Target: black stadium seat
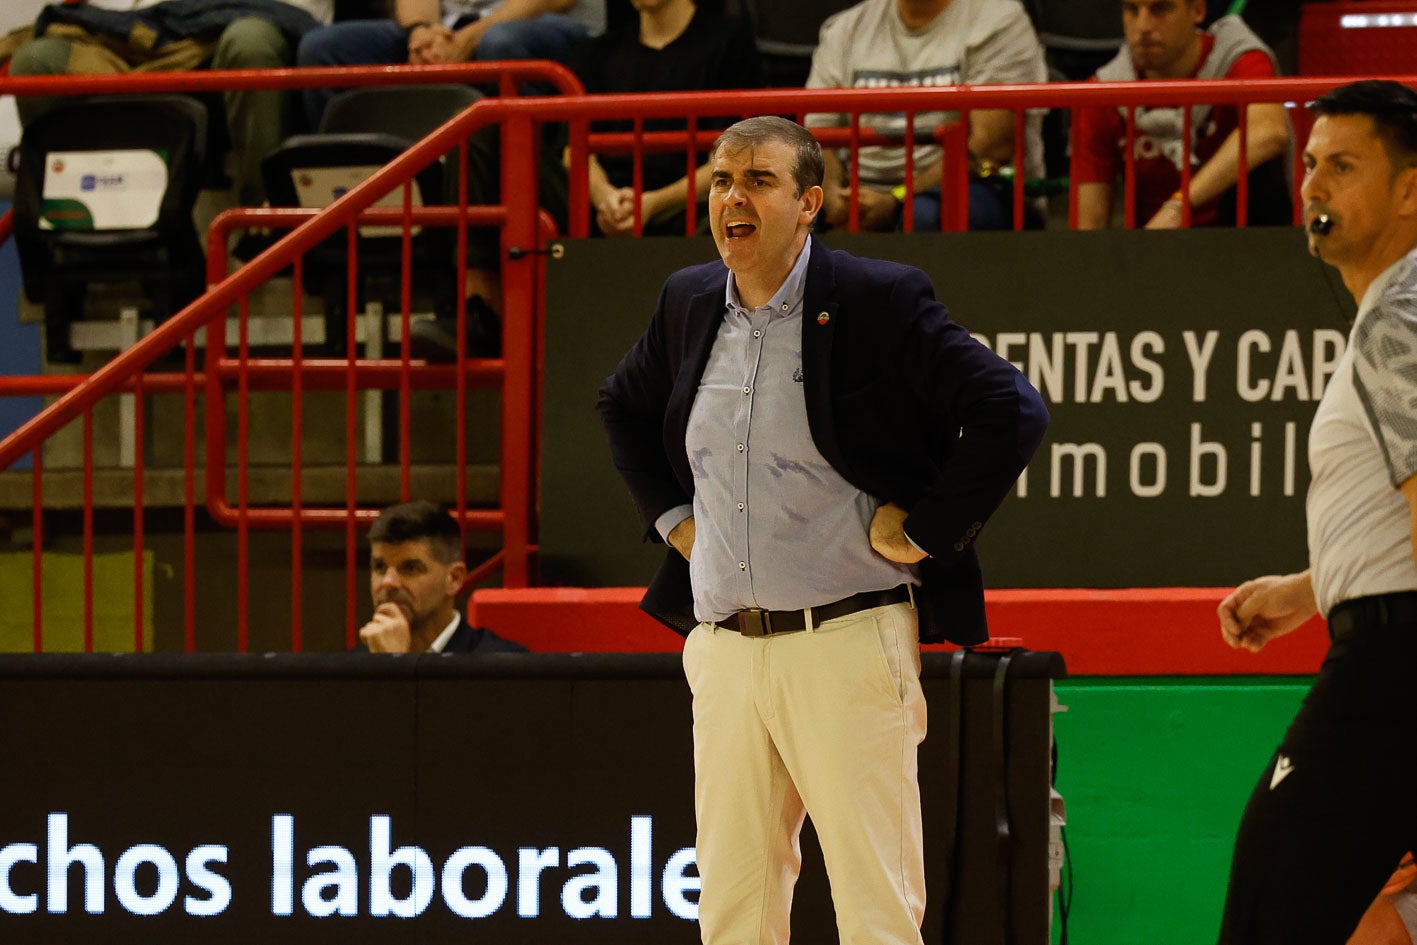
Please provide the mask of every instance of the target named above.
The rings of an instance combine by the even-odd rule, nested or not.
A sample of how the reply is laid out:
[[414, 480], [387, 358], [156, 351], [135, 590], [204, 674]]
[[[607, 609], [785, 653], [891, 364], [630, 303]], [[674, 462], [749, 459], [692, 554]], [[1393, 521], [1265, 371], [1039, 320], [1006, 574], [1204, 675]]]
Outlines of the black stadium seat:
[[20, 142], [14, 205], [14, 234], [22, 266], [24, 291], [31, 302], [45, 304], [47, 352], [51, 361], [76, 361], [68, 327], [82, 318], [88, 289], [93, 283], [139, 282], [158, 320], [172, 314], [200, 295], [205, 287], [205, 258], [191, 216], [199, 186], [206, 138], [207, 111], [198, 100], [180, 95], [95, 97], [58, 106], [26, 127]]

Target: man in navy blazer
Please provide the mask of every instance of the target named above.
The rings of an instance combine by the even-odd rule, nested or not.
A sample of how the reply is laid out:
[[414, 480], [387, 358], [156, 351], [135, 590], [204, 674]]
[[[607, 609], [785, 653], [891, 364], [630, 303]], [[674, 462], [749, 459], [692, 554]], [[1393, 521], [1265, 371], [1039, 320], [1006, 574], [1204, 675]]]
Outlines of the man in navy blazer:
[[417, 500], [385, 508], [370, 529], [370, 588], [375, 610], [370, 620], [360, 629], [356, 652], [393, 653], [462, 653], [527, 652], [524, 646], [498, 636], [490, 630], [472, 626], [457, 609], [456, 600], [467, 574], [459, 525], [449, 512], [428, 500]]
[[974, 644], [986, 639], [981, 575], [973, 543], [1028, 461], [1047, 427], [1044, 403], [1022, 375], [952, 322], [919, 269], [830, 250], [809, 234], [822, 202], [822, 151], [810, 133], [785, 119], [760, 116], [725, 130], [712, 151], [709, 217], [721, 261], [681, 270], [668, 279], [648, 329], [604, 384], [599, 403], [613, 458], [639, 509], [647, 537], [672, 546], [641, 603], [644, 609], [687, 636], [683, 660], [693, 694], [701, 931], [705, 944], [787, 941], [798, 832], [806, 812], [813, 817], [831, 878], [841, 940], [919, 945], [925, 893], [915, 758], [926, 720], [919, 679], [919, 639]]

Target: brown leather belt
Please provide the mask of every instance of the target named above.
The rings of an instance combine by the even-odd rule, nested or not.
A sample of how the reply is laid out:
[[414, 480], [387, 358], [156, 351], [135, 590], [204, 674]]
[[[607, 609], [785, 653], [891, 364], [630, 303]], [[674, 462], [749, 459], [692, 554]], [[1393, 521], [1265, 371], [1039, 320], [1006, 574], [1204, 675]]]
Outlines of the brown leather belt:
[[[749, 637], [760, 637], [806, 630], [807, 610], [773, 611], [758, 609], [747, 609], [720, 620], [716, 624]], [[907, 584], [885, 590], [859, 593], [837, 601], [809, 609], [814, 625], [869, 609], [905, 602], [911, 599], [911, 589]]]

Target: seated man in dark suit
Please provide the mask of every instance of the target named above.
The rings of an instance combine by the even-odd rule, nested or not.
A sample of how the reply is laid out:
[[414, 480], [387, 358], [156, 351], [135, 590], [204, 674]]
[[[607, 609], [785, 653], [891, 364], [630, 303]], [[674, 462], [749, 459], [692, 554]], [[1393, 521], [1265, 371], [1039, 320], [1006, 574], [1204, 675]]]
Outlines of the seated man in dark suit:
[[461, 653], [526, 652], [525, 647], [495, 635], [492, 631], [471, 626], [457, 609], [455, 599], [467, 574], [459, 525], [449, 513], [431, 502], [420, 500], [392, 506], [381, 514], [368, 533], [371, 547], [371, 590], [375, 611], [370, 621], [360, 628], [358, 650], [379, 653]]

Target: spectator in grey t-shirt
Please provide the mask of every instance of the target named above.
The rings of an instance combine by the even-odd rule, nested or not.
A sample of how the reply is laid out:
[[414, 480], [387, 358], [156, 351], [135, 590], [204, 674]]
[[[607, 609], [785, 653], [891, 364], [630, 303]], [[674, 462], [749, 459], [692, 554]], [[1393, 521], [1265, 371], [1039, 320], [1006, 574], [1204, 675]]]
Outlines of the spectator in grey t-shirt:
[[[1026, 13], [1018, 0], [865, 0], [825, 21], [807, 84], [809, 88], [874, 88], [1046, 82], [1047, 74], [1042, 49]], [[1000, 229], [1012, 226], [1011, 192], [1004, 180], [991, 180], [1001, 168], [1014, 163], [1014, 112], [993, 109], [970, 111], [968, 137], [971, 171], [969, 229]], [[861, 228], [887, 231], [898, 225], [905, 193], [904, 147], [870, 147], [859, 150]], [[931, 111], [915, 115], [914, 226], [917, 230], [939, 229], [941, 216], [941, 148], [933, 142], [936, 126], [959, 120], [959, 112]], [[848, 215], [846, 154], [827, 151], [824, 220], [832, 226], [844, 225]], [[1024, 171], [1031, 177], [1042, 176], [1041, 114], [1030, 112], [1026, 118]], [[862, 115], [861, 126], [903, 139], [906, 117], [898, 113]], [[849, 114], [808, 114], [808, 127], [832, 127], [849, 125]]]

